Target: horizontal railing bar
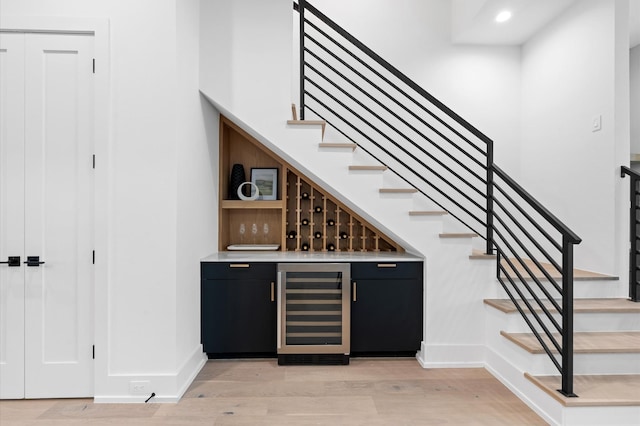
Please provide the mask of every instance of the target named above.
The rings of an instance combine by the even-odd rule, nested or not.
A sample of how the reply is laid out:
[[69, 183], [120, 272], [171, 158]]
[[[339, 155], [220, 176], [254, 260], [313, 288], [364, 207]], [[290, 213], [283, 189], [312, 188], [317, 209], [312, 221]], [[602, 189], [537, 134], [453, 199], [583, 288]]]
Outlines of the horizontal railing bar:
[[431, 103], [453, 119], [467, 130], [486, 143], [492, 143], [492, 141], [485, 135], [420, 86], [414, 82], [385, 60], [321, 12], [310, 4], [306, 3], [306, 8], [336, 32], [366, 54], [401, 81], [426, 99]]
[[[486, 165], [474, 157], [467, 151], [454, 142], [433, 126], [417, 115], [405, 105], [392, 96], [359, 71], [329, 50], [322, 44], [317, 41], [311, 36], [307, 34], [306, 36], [324, 51], [360, 78], [369, 84], [391, 101], [403, 110], [439, 136], [464, 155], [486, 170]], [[384, 105], [373, 97], [359, 86], [356, 87], [380, 105]], [[312, 55], [315, 59], [321, 60], [319, 56], [306, 47], [306, 52]], [[486, 155], [483, 151], [474, 144], [469, 141], [466, 142], [476, 148], [481, 155]], [[414, 128], [414, 130], [424, 138], [430, 141], [432, 140]], [[438, 146], [435, 142], [431, 142], [434, 146]], [[389, 109], [385, 105], [384, 108]]]
[[[558, 251], [562, 251], [562, 246], [535, 220], [525, 211], [523, 207], [512, 198], [501, 186], [496, 183], [494, 178], [494, 188], [498, 190], [524, 217], [528, 219], [528, 220], [542, 235], [546, 237], [549, 242], [554, 245], [554, 246]], [[494, 194], [493, 200], [496, 201], [497, 199], [495, 193]]]
[[[421, 165], [433, 174], [438, 177], [451, 188], [453, 189], [482, 211], [486, 211], [483, 206], [482, 206], [466, 194], [456, 186], [452, 185], [429, 166], [414, 158]], [[368, 125], [373, 128], [370, 123], [334, 96], [311, 80], [307, 79], [308, 81], [323, 92], [323, 93], [345, 109], [357, 118]], [[359, 129], [357, 129], [349, 123], [348, 123], [352, 128], [396, 161], [405, 164], [396, 157], [396, 156], [376, 142], [372, 138], [365, 134]], [[442, 195], [446, 195], [443, 191], [433, 185], [429, 185], [434, 189], [441, 193]], [[395, 145], [402, 150], [408, 155], [413, 155], [406, 151], [403, 147]], [[313, 96], [310, 92], [306, 91], [305, 93], [313, 97], [317, 101], [318, 101], [317, 97]], [[412, 170], [415, 175], [419, 176], [416, 172]], [[406, 164], [405, 167], [409, 168]]]
[[[481, 196], [486, 196], [470, 182], [462, 177], [448, 166], [421, 147], [416, 144], [394, 126], [389, 123], [356, 98], [334, 82], [329, 79], [322, 73], [310, 64], [306, 65], [315, 72], [322, 78], [358, 105], [408, 142], [414, 146], [439, 165]], [[420, 160], [413, 154], [406, 150], [386, 134], [373, 125], [367, 120], [367, 124], [374, 130], [386, 139], [392, 144], [398, 147], [415, 161], [426, 167], [425, 163]], [[478, 179], [482, 183], [486, 186], [486, 181], [474, 172], [470, 170], [467, 171]], [[465, 166], [453, 157], [451, 157], [458, 165]], [[310, 80], [306, 75], [304, 79]], [[316, 87], [320, 88], [315, 82]]]
[[[519, 221], [514, 218], [512, 214], [508, 211], [500, 201], [494, 198], [494, 201], [511, 220], [525, 235], [545, 257], [554, 267], [558, 272], [562, 274], [562, 268], [558, 264], [554, 258], [549, 254], [547, 252], [537, 241], [524, 227]], [[532, 256], [531, 253], [527, 255]], [[536, 265], [539, 267], [541, 265]]]
[[582, 240], [569, 228], [537, 200], [516, 182], [496, 165], [494, 163], [493, 168], [495, 173], [505, 182], [521, 197], [530, 205], [556, 229], [568, 238], [568, 242], [572, 244], [579, 244]]
[[[478, 151], [481, 154], [486, 156], [486, 153], [458, 131], [427, 108], [405, 92], [401, 88], [361, 59], [356, 55], [345, 47], [342, 43], [339, 43], [325, 32], [310, 21], [306, 21], [307, 23], [339, 48], [358, 62], [379, 78], [396, 90], [402, 95], [445, 127]], [[421, 119], [407, 108], [405, 110], [427, 125], [426, 121]], [[320, 43], [316, 42], [316, 44], [324, 50], [329, 52], [331, 52]], [[312, 38], [309, 34], [305, 33], [306, 38]], [[338, 58], [337, 55], [330, 53], [333, 57]], [[392, 100], [396, 98], [388, 96]]]
[[[535, 337], [541, 345], [546, 353], [553, 363], [561, 375], [562, 373], [562, 368], [560, 364], [556, 358], [547, 345], [536, 330], [532, 323], [524, 311], [517, 302], [516, 298], [513, 295], [506, 284], [500, 276], [498, 276], [498, 280], [516, 308], [519, 312], [521, 316], [527, 324], [529, 328], [533, 333]], [[508, 275], [507, 278], [511, 284], [514, 289], [517, 287], [511, 278]]]
[[[486, 227], [486, 223], [479, 219], [476, 215], [472, 213], [466, 208], [453, 199], [448, 195], [418, 174], [411, 168], [405, 165], [409, 171], [419, 178], [425, 183], [451, 202], [481, 225]], [[309, 96], [337, 117], [344, 123], [363, 136], [371, 141], [375, 145], [376, 143], [358, 129], [354, 127], [351, 123], [345, 120], [342, 116], [326, 105], [321, 101], [309, 93]], [[486, 237], [477, 231], [449, 209], [445, 209], [441, 204], [436, 202], [437, 205], [450, 213], [449, 214], [457, 219], [475, 233], [484, 238]], [[435, 202], [432, 197], [427, 196], [425, 192], [422, 189], [418, 188], [411, 182], [398, 173], [395, 174], [400, 177], [411, 186], [415, 188], [430, 199]], [[319, 116], [322, 116], [318, 112], [309, 107], [310, 111], [311, 110]], [[392, 158], [395, 157], [387, 152]], [[331, 126], [338, 129], [335, 125]], [[385, 149], [381, 148], [385, 153]], [[383, 164], [380, 160], [376, 160]], [[362, 146], [359, 143], [358, 146]]]
[[[521, 256], [517, 254], [509, 242], [504, 237], [500, 231], [494, 229], [504, 243], [509, 249], [513, 255], [526, 271], [537, 286], [551, 302], [561, 315], [563, 312], [562, 308], [558, 305], [554, 298], [545, 287], [526, 265]], [[514, 265], [509, 258], [503, 259], [508, 262], [510, 266], [532, 296], [539, 304], [541, 303], [538, 297], [521, 274], [519, 270], [515, 269]], [[554, 281], [549, 281], [559, 293], [561, 297], [563, 295], [562, 290]]]
[[[375, 97], [354, 82], [306, 47], [305, 51], [355, 88], [360, 92], [378, 105], [422, 138], [429, 142], [435, 148], [455, 161], [462, 166], [468, 171], [480, 179], [482, 179], [466, 165], [458, 160], [454, 156], [399, 115]], [[393, 101], [399, 106], [408, 111], [406, 107], [375, 84], [340, 58], [335, 58], [347, 67], [358, 76], [370, 84], [377, 90]], [[428, 125], [431, 130], [473, 161], [480, 167], [486, 170], [488, 167], [452, 141], [432, 126]], [[427, 151], [418, 144], [408, 139], [406, 139], [423, 152]], [[310, 68], [312, 64], [305, 62]], [[331, 51], [326, 52], [333, 55]]]

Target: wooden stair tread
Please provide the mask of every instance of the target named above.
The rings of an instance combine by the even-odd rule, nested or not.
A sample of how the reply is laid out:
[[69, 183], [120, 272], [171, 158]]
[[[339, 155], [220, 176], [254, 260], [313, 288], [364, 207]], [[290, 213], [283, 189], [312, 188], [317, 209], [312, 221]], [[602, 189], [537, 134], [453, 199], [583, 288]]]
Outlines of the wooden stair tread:
[[574, 393], [579, 397], [566, 397], [556, 390], [561, 388], [561, 376], [535, 376], [525, 373], [525, 377], [534, 384], [559, 402], [564, 406], [570, 407], [591, 406], [640, 406], [640, 375], [574, 375], [573, 387]]
[[478, 250], [472, 250], [472, 254], [468, 257], [471, 259], [482, 260], [493, 260], [497, 259], [497, 255], [493, 254], [488, 254]]
[[384, 165], [350, 165], [348, 170], [359, 171], [385, 171], [389, 168], [388, 167]]
[[343, 143], [337, 142], [339, 143], [321, 142], [323, 143], [319, 143], [319, 147], [322, 148], [348, 148], [352, 150], [355, 150], [357, 146], [355, 143]]
[[380, 188], [379, 191], [381, 193], [414, 193], [418, 192], [418, 190], [414, 188]]
[[[574, 299], [574, 313], [640, 313], [640, 303], [633, 302], [628, 299], [620, 298], [588, 298], [584, 299]], [[518, 312], [516, 307], [510, 299], [484, 299], [485, 304], [508, 314]], [[550, 310], [555, 310], [550, 301], [544, 299], [545, 306]], [[542, 312], [542, 308], [536, 307], [536, 312]], [[531, 300], [532, 306], [536, 306], [535, 301]]]
[[438, 216], [447, 215], [448, 213], [447, 211], [441, 210], [427, 210], [423, 211], [409, 211], [409, 216]]
[[479, 235], [475, 233], [440, 233], [438, 237], [446, 239], [465, 238], [471, 238], [478, 237]]
[[[574, 354], [581, 353], [640, 353], [640, 331], [618, 331], [614, 332], [574, 332]], [[541, 354], [545, 353], [542, 347], [536, 338], [532, 333], [512, 333], [501, 331], [501, 335], [505, 337], [522, 348], [533, 354]], [[543, 335], [543, 339], [551, 349], [555, 352], [555, 350], [547, 337]], [[560, 335], [553, 335], [561, 342]]]
[[290, 125], [320, 125], [322, 128], [322, 137], [324, 137], [325, 129], [326, 125], [326, 121], [322, 120], [287, 120], [287, 124]]
[[[574, 268], [574, 280], [618, 280], [618, 277]], [[523, 259], [523, 261], [527, 267], [531, 270], [536, 278], [547, 279], [542, 271], [534, 262], [529, 259]], [[551, 263], [539, 262], [543, 269], [554, 279], [560, 279], [561, 275]], [[517, 272], [527, 279], [531, 279], [521, 263], [516, 259], [510, 259], [514, 265]], [[505, 269], [514, 273], [511, 267], [504, 258], [501, 262]]]

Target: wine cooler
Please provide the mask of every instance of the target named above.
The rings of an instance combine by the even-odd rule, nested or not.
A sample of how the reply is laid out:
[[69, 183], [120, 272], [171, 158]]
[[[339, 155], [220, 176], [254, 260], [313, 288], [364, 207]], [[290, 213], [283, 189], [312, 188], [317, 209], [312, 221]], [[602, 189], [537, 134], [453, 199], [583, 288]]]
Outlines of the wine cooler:
[[278, 265], [278, 319], [277, 342], [278, 361], [279, 365], [292, 364], [348, 364], [350, 348], [350, 263], [286, 263]]

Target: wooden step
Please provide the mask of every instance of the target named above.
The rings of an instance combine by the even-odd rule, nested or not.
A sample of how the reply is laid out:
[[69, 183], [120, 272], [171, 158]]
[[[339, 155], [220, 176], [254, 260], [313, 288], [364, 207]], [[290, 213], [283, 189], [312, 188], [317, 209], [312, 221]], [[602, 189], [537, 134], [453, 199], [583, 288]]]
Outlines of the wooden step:
[[[574, 269], [574, 280], [580, 280], [584, 281], [589, 280], [618, 280], [618, 277], [579, 269]], [[534, 262], [529, 259], [523, 259], [523, 263], [530, 269], [536, 278], [547, 279], [542, 271]], [[561, 275], [551, 263], [539, 262], [543, 269], [554, 279], [561, 279]], [[527, 279], [532, 279], [526, 271], [523, 265], [516, 259], [510, 259], [514, 265], [517, 272]], [[507, 271], [513, 272], [507, 261], [503, 259], [501, 263]]]
[[[574, 332], [574, 354], [581, 353], [640, 353], [640, 331], [626, 331], [622, 332]], [[532, 333], [512, 333], [501, 331], [501, 335], [505, 337], [532, 354], [543, 354], [545, 352], [541, 345]], [[545, 342], [553, 352], [557, 352], [546, 335], [542, 337]], [[561, 341], [560, 334], [553, 336], [559, 341]]]
[[350, 165], [349, 168], [350, 171], [385, 171], [389, 168], [388, 167], [384, 165]]
[[497, 255], [493, 254], [488, 254], [478, 250], [472, 250], [472, 253], [469, 257], [469, 259], [480, 260], [493, 260], [497, 259]]
[[[640, 314], [640, 303], [633, 302], [628, 299], [618, 298], [589, 298], [585, 299], [574, 299], [573, 304], [574, 313], [636, 313]], [[484, 299], [485, 304], [505, 313], [509, 314], [518, 312], [516, 307], [510, 299]], [[544, 305], [551, 311], [556, 311], [550, 301], [544, 300]], [[531, 306], [537, 306], [534, 300], [530, 300]], [[535, 312], [542, 312], [542, 309], [538, 307]]]
[[326, 122], [323, 120], [287, 120], [287, 124], [290, 125], [303, 125], [315, 126], [320, 125], [322, 130], [322, 137], [324, 137]]
[[570, 407], [591, 406], [640, 406], [640, 375], [575, 375], [573, 381], [573, 391], [579, 397], [566, 397], [556, 390], [561, 388], [561, 376], [535, 376], [525, 373], [526, 378], [564, 406]]
[[439, 237], [445, 239], [459, 239], [470, 238], [479, 237], [479, 235], [475, 233], [441, 233], [440, 232]]
[[446, 215], [449, 213], [447, 211], [441, 210], [428, 210], [424, 211], [409, 211], [409, 216], [441, 216]]
[[413, 188], [380, 188], [378, 193], [385, 194], [411, 194], [416, 193], [419, 191], [417, 189]]
[[322, 148], [340, 148], [351, 149], [352, 151], [356, 149], [357, 145], [358, 144], [352, 143], [333, 143], [321, 142], [323, 143], [319, 143], [319, 147]]

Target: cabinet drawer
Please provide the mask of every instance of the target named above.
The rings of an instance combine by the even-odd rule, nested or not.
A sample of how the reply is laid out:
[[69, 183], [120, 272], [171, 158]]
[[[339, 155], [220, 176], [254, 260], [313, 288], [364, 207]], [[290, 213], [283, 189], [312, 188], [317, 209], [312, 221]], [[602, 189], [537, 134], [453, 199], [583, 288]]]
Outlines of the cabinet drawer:
[[201, 279], [205, 280], [218, 279], [261, 279], [274, 280], [276, 276], [276, 263], [246, 262], [203, 262], [201, 265]]
[[355, 262], [351, 264], [351, 270], [352, 280], [365, 279], [406, 279], [417, 278], [422, 279], [423, 275], [423, 262]]

